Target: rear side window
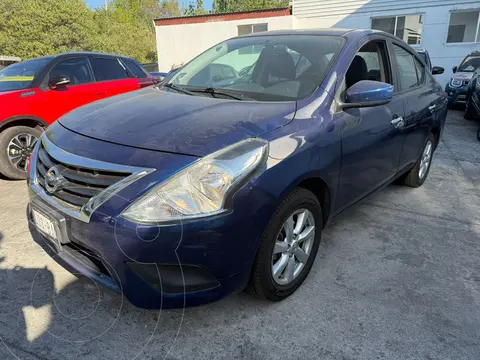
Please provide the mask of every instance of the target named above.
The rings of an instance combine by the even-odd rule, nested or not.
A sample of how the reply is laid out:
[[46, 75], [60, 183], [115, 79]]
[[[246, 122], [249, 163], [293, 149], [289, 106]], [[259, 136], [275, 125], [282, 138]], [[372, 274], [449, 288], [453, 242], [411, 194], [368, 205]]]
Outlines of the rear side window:
[[49, 80], [61, 76], [67, 76], [70, 80], [70, 85], [75, 85], [92, 83], [93, 81], [88, 64], [87, 58], [72, 58], [61, 61], [55, 65], [52, 69], [49, 74]]
[[410, 53], [401, 47], [397, 45], [393, 44], [394, 56], [396, 60], [397, 67], [397, 71], [399, 83], [398, 85], [399, 91], [405, 91], [417, 87], [419, 83], [417, 76], [417, 71], [414, 56]]
[[416, 59], [414, 59], [415, 61], [416, 70], [417, 74], [418, 82], [421, 86], [424, 83], [425, 79], [425, 67], [421, 62]]
[[146, 72], [134, 61], [129, 59], [122, 59], [122, 60], [126, 65], [131, 72], [138, 78], [146, 78], [147, 76]]
[[124, 65], [120, 63], [120, 61], [115, 58], [92, 58], [91, 62], [96, 80], [101, 81], [116, 80], [128, 78], [129, 76], [128, 72]]

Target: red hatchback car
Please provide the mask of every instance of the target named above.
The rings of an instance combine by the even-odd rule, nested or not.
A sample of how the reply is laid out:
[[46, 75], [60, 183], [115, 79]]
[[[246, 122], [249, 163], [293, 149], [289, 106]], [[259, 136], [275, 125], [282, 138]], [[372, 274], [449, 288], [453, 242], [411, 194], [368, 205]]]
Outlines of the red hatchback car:
[[9, 66], [0, 71], [0, 173], [11, 179], [25, 179], [29, 156], [34, 144], [45, 128], [64, 114], [80, 106], [105, 98], [155, 84], [157, 81], [134, 60], [126, 57], [96, 53], [64, 53], [59, 55], [37, 58]]

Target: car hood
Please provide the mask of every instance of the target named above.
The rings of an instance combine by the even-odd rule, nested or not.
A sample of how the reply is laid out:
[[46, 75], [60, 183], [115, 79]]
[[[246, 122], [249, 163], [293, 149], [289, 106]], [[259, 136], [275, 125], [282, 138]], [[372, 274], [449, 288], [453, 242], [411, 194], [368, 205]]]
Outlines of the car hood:
[[474, 72], [457, 72], [451, 77], [454, 79], [462, 80], [463, 81], [467, 80], [471, 80], [474, 75]]
[[137, 91], [128, 93], [93, 103], [77, 109], [60, 118], [60, 124], [73, 131], [89, 137], [114, 143], [146, 149], [199, 156], [203, 156], [246, 138], [259, 136], [288, 123], [294, 118], [296, 102], [287, 102], [265, 103], [219, 99], [201, 96], [191, 96], [161, 90], [153, 86]]

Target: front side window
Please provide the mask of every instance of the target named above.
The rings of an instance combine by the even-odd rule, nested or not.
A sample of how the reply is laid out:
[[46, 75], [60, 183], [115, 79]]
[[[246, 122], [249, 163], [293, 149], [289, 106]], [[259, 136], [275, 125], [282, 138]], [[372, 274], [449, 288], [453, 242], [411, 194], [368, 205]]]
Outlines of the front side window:
[[91, 62], [96, 80], [99, 81], [104, 81], [125, 79], [129, 77], [128, 72], [124, 65], [120, 63], [120, 61], [115, 58], [92, 58]]
[[410, 45], [419, 45], [421, 41], [423, 25], [423, 14], [414, 14], [416, 15], [397, 16], [377, 18], [372, 18], [372, 29], [384, 31], [400, 38]]
[[1, 70], [0, 71], [0, 92], [19, 90], [30, 88], [33, 81], [51, 60], [51, 59], [44, 58], [42, 59], [31, 60], [11, 65]]
[[[333, 36], [294, 35], [296, 36], [261, 36], [230, 39], [208, 50], [187, 64], [170, 79], [169, 83], [182, 87], [189, 88], [194, 87], [223, 89], [240, 93], [255, 100], [274, 101], [283, 101], [294, 100], [305, 97], [312, 93], [320, 84], [336, 54], [340, 51], [343, 44], [343, 37]], [[252, 46], [260, 48], [260, 52], [247, 55], [243, 53], [244, 49]]]
[[406, 91], [413, 88], [417, 87], [419, 85], [419, 81], [417, 77], [417, 72], [415, 60], [414, 56], [409, 52], [403, 48], [397, 45], [393, 44], [393, 51], [397, 66], [397, 73], [399, 82], [398, 87], [398, 91]]
[[473, 72], [479, 70], [480, 70], [480, 56], [467, 56], [460, 65], [457, 71], [466, 72]]
[[447, 43], [469, 43], [480, 42], [480, 23], [479, 18], [480, 14], [480, 10], [475, 10], [471, 11], [457, 11], [450, 13], [450, 19], [447, 38]]
[[366, 44], [357, 52], [345, 76], [345, 84], [348, 89], [357, 82], [365, 80], [370, 80], [390, 83], [390, 72], [387, 63], [386, 43], [382, 41], [374, 41]]
[[70, 85], [75, 85], [92, 83], [93, 81], [88, 65], [88, 61], [87, 58], [74, 58], [70, 59], [64, 60], [56, 64], [52, 69], [49, 74], [49, 80], [56, 78], [60, 76], [67, 76], [70, 80]]

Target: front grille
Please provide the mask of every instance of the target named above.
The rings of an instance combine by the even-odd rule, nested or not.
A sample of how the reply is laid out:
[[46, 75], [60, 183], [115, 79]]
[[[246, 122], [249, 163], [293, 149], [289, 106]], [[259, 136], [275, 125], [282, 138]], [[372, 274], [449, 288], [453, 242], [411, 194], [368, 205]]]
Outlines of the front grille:
[[464, 82], [465, 87], [466, 86], [469, 85], [469, 81], [467, 80], [465, 81]]
[[[59, 161], [51, 156], [41, 143], [38, 154], [37, 167], [37, 179], [40, 186], [47, 194], [72, 206], [80, 208], [92, 198], [107, 188], [131, 175], [133, 173], [105, 171], [101, 169], [93, 169], [79, 166], [75, 166]], [[57, 168], [59, 172], [68, 182], [60, 189], [51, 194], [46, 190], [45, 183], [45, 177], [48, 170], [54, 166]]]

